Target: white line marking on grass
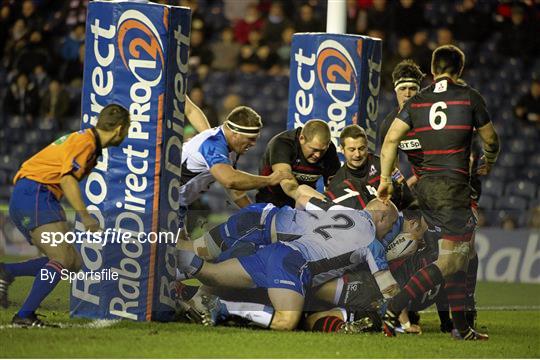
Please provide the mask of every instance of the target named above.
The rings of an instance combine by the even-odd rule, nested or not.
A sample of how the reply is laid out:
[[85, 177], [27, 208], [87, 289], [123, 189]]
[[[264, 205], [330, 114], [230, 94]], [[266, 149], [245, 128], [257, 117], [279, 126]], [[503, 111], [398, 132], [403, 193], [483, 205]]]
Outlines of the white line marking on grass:
[[[62, 328], [90, 328], [97, 329], [106, 328], [114, 325], [120, 322], [120, 320], [116, 320], [98, 319], [99, 320], [94, 320], [90, 322], [81, 324], [79, 323], [58, 323], [50, 322], [51, 326], [47, 327], [42, 328], [49, 328], [49, 329], [57, 327]], [[9, 329], [21, 328], [21, 326], [15, 326], [10, 324], [8, 325], [0, 325], [0, 330]]]

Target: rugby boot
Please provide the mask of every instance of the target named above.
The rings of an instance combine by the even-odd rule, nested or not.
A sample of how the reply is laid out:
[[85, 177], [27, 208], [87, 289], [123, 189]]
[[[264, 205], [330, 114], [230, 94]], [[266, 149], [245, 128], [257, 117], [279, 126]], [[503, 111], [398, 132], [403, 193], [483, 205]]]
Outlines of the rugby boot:
[[188, 307], [187, 310], [186, 315], [192, 322], [201, 324], [205, 326], [214, 326], [225, 319], [227, 315], [227, 311], [220, 301], [219, 297], [209, 294], [197, 294], [189, 300], [185, 302]]
[[[46, 324], [40, 319], [36, 313], [33, 313], [26, 317], [21, 317], [17, 314], [14, 315], [11, 322], [14, 327], [29, 328], [33, 328], [54, 327], [59, 327], [58, 325], [52, 324]], [[42, 316], [44, 315], [39, 315]]]
[[451, 335], [454, 339], [458, 340], [477, 341], [487, 341], [490, 337], [486, 334], [480, 333], [475, 330], [471, 328], [470, 327], [465, 335], [461, 335], [459, 331], [457, 329], [453, 329], [451, 333]]
[[395, 314], [395, 313], [387, 309], [383, 317], [383, 321], [382, 328], [384, 335], [388, 337], [392, 337], [396, 336], [396, 328], [400, 325], [399, 322], [399, 314]]
[[8, 289], [9, 285], [13, 282], [13, 277], [8, 274], [4, 267], [4, 263], [0, 263], [0, 306], [3, 308], [7, 308], [9, 304], [8, 297]]
[[365, 332], [369, 332], [372, 327], [373, 327], [373, 323], [369, 317], [365, 317], [360, 319], [343, 323], [336, 332], [340, 333], [349, 334], [353, 334]]

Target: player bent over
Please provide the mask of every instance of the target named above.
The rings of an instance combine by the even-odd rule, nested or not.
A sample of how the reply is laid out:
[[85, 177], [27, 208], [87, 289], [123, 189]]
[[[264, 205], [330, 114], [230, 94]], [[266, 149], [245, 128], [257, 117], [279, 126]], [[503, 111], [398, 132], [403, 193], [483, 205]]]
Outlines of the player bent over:
[[8, 286], [17, 276], [34, 276], [35, 280], [27, 298], [12, 320], [13, 325], [27, 327], [41, 327], [45, 325], [34, 313], [40, 304], [59, 282], [63, 268], [76, 273], [80, 268], [81, 260], [74, 246], [65, 242], [52, 245], [41, 241], [43, 233], [54, 232], [67, 233], [69, 229], [60, 200], [64, 195], [70, 204], [74, 208], [87, 231], [95, 232], [100, 230], [99, 222], [87, 211], [82, 198], [78, 182], [91, 172], [101, 154], [103, 148], [120, 145], [129, 132], [130, 113], [120, 105], [110, 104], [103, 108], [98, 117], [96, 126], [63, 136], [23, 163], [14, 180], [15, 184], [9, 206], [10, 216], [17, 227], [31, 244], [35, 245], [45, 256], [19, 263], [0, 264], [0, 304], [6, 309], [8, 305]]
[[437, 48], [433, 53], [431, 69], [435, 80], [434, 84], [424, 89], [406, 103], [392, 124], [386, 137], [381, 151], [382, 167], [378, 197], [382, 200], [388, 200], [392, 192], [391, 174], [399, 142], [411, 129], [416, 132], [421, 148], [418, 153], [422, 160], [413, 167], [419, 179], [416, 185], [416, 192], [421, 211], [431, 229], [441, 228], [441, 238], [437, 260], [421, 269], [414, 275], [400, 293], [389, 302], [385, 322], [385, 333], [389, 336], [395, 335], [394, 327], [399, 313], [411, 301], [423, 296], [424, 292], [441, 284], [444, 278], [455, 330], [452, 335], [457, 339], [472, 340], [488, 340], [487, 335], [478, 333], [468, 325], [465, 315], [466, 301], [466, 279], [475, 222], [471, 209], [469, 156], [473, 131], [475, 127], [483, 143], [485, 164], [478, 170], [481, 175], [486, 175], [496, 161], [499, 150], [499, 141], [487, 111], [485, 101], [478, 92], [459, 80], [464, 66], [465, 56], [459, 48], [449, 45]]
[[397, 220], [398, 214], [394, 204], [385, 205], [376, 199], [366, 207], [366, 211], [359, 211], [332, 204], [324, 211], [325, 205], [323, 201], [311, 200], [306, 206], [306, 210], [315, 216], [315, 225], [307, 228], [299, 239], [288, 242], [278, 242], [260, 249], [255, 254], [231, 259], [215, 264], [207, 262], [190, 251], [177, 250], [179, 269], [189, 277], [195, 277], [205, 285], [240, 289], [257, 288], [266, 288], [274, 312], [268, 319], [267, 326], [272, 329], [281, 330], [291, 330], [297, 327], [302, 315], [306, 291], [313, 286], [317, 286], [341, 274], [346, 270], [365, 262], [378, 281], [383, 292], [391, 291], [397, 287], [388, 270], [383, 247], [377, 239], [389, 231]]

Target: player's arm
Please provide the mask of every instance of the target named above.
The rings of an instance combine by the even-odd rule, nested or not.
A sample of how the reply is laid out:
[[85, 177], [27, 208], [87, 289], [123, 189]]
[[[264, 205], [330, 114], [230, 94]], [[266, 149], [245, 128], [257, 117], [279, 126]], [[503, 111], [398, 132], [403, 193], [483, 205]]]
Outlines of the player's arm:
[[478, 172], [479, 175], [486, 175], [490, 173], [491, 168], [496, 161], [499, 153], [500, 147], [499, 139], [492, 122], [488, 122], [487, 124], [477, 129], [478, 134], [483, 142], [483, 150], [484, 154], [483, 156], [484, 164], [479, 167]]
[[240, 208], [243, 208], [253, 203], [245, 191], [241, 191], [232, 189], [226, 189], [226, 191], [230, 199]]
[[72, 174], [66, 174], [61, 178], [60, 182], [60, 186], [65, 196], [69, 203], [74, 209], [76, 211], [85, 227], [85, 229], [89, 231], [94, 232], [99, 230], [99, 224], [97, 220], [90, 215], [83, 200], [78, 181]]
[[216, 180], [226, 188], [235, 190], [244, 191], [260, 188], [266, 186], [273, 186], [279, 184], [282, 180], [287, 179], [292, 177], [292, 174], [279, 171], [266, 176], [253, 175], [233, 168], [231, 164], [219, 163], [214, 165], [210, 168], [210, 172]]
[[191, 124], [197, 132], [201, 132], [205, 130], [210, 129], [211, 127], [205, 115], [199, 107], [193, 103], [191, 99], [186, 95], [185, 110], [185, 115], [188, 119]]
[[326, 210], [326, 208], [336, 204], [330, 202], [326, 202], [326, 197], [320, 193], [316, 190], [307, 185], [300, 185], [297, 189], [295, 195], [296, 204], [296, 208], [304, 209], [308, 208], [308, 204], [315, 204], [322, 210]]
[[291, 178], [282, 180], [280, 183], [280, 185], [285, 194], [291, 198], [296, 199], [296, 191], [299, 185], [296, 179], [292, 174], [292, 168], [290, 164], [286, 163], [277, 163], [272, 165], [272, 169], [274, 172], [279, 171], [286, 172], [291, 174]]
[[393, 122], [385, 138], [381, 152], [381, 178], [377, 196], [380, 199], [384, 201], [388, 201], [392, 193], [392, 180], [391, 175], [394, 168], [396, 159], [398, 146], [400, 141], [407, 133], [410, 129], [409, 125], [397, 117]]
[[398, 294], [399, 292], [399, 286], [390, 271], [391, 270], [385, 269], [387, 270], [380, 270], [373, 274], [379, 288], [384, 298], [388, 299]]

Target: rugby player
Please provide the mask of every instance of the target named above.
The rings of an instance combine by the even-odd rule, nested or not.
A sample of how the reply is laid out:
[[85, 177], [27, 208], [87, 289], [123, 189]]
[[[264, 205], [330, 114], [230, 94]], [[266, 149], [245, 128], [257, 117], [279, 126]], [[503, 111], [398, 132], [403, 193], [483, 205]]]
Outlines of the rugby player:
[[232, 200], [240, 207], [248, 206], [251, 202], [245, 191], [278, 184], [284, 180], [293, 178], [290, 173], [278, 170], [263, 176], [253, 175], [236, 169], [236, 164], [238, 157], [248, 151], [250, 147], [254, 146], [259, 136], [262, 126], [261, 118], [252, 108], [241, 106], [231, 111], [223, 125], [218, 127], [206, 130], [198, 134], [183, 145], [182, 154], [181, 185], [179, 190], [180, 196], [179, 222], [180, 228], [184, 227], [184, 219], [186, 215], [188, 206], [194, 201], [199, 198], [201, 194], [209, 189], [210, 185], [216, 181], [222, 185], [228, 192]]
[[0, 305], [7, 309], [8, 303], [8, 287], [15, 278], [21, 276], [35, 276], [31, 291], [20, 309], [11, 320], [13, 325], [25, 327], [41, 327], [46, 326], [35, 313], [40, 304], [55, 287], [60, 280], [62, 270], [66, 269], [72, 272], [79, 271], [81, 264], [80, 256], [73, 245], [68, 243], [52, 244], [41, 241], [44, 233], [67, 233], [69, 229], [64, 212], [59, 200], [64, 196], [77, 213], [86, 230], [93, 232], [101, 231], [99, 222], [86, 209], [78, 183], [91, 172], [101, 154], [103, 148], [120, 145], [128, 134], [130, 122], [129, 112], [120, 105], [110, 104], [103, 108], [99, 114], [96, 126], [65, 135], [46, 147], [22, 164], [14, 179], [15, 184], [9, 206], [10, 216], [17, 227], [24, 235], [29, 243], [37, 247], [45, 256], [19, 263], [0, 264]]
[[278, 242], [260, 249], [255, 254], [231, 259], [215, 264], [207, 262], [192, 252], [177, 249], [178, 269], [189, 277], [195, 277], [205, 285], [235, 288], [250, 288], [257, 287], [266, 289], [274, 311], [269, 324], [270, 329], [287, 330], [295, 329], [301, 319], [306, 291], [313, 286], [317, 286], [364, 262], [368, 265], [383, 293], [396, 291], [396, 284], [388, 270], [383, 247], [378, 240], [391, 229], [398, 216], [397, 210], [393, 204], [384, 205], [376, 199], [368, 204], [364, 212], [307, 197], [299, 198], [299, 202], [306, 205], [306, 211], [314, 217], [300, 238], [289, 242]]
[[[347, 185], [348, 180], [354, 180], [367, 190], [372, 198], [376, 197], [376, 190], [379, 184], [380, 176], [380, 158], [376, 155], [368, 152], [368, 143], [367, 136], [363, 128], [355, 124], [344, 127], [340, 135], [340, 144], [345, 158], [345, 162], [332, 178], [328, 187], [333, 188], [337, 187], [343, 189], [342, 184]], [[396, 190], [393, 194], [392, 201], [399, 209], [405, 209], [414, 199], [399, 170], [396, 167], [392, 176]], [[362, 209], [368, 201], [357, 204], [353, 195], [358, 192], [350, 188], [349, 195], [337, 196], [331, 191], [327, 189], [326, 193], [335, 203], [339, 203], [345, 206]], [[354, 187], [353, 182], [348, 185]]]
[[[394, 89], [398, 106], [391, 111], [384, 119], [380, 127], [378, 132], [380, 144], [382, 145], [390, 127], [393, 121], [406, 102], [411, 98], [417, 94], [420, 89], [421, 83], [425, 75], [421, 71], [419, 67], [414, 61], [407, 59], [397, 64], [392, 73], [392, 77], [394, 85]], [[420, 145], [418, 139], [415, 135], [414, 131], [409, 131], [399, 145], [399, 149], [408, 155], [412, 154], [408, 159], [410, 163], [414, 165], [418, 160], [418, 156], [414, 157], [414, 151], [419, 149]], [[417, 178], [414, 174], [411, 178], [407, 179], [407, 184], [411, 187], [417, 182]]]
[[276, 171], [283, 171], [295, 175], [289, 179], [283, 180], [279, 185], [262, 187], [256, 195], [256, 203], [271, 203], [277, 206], [295, 206], [295, 191], [301, 183], [315, 188], [318, 180], [322, 177], [326, 187], [331, 176], [333, 176], [340, 167], [340, 163], [335, 146], [331, 141], [331, 134], [327, 123], [321, 120], [310, 120], [302, 127], [280, 133], [271, 139], [261, 161], [260, 174], [264, 176]]
[[475, 127], [483, 143], [484, 163], [478, 170], [479, 174], [486, 175], [496, 161], [499, 150], [499, 141], [481, 95], [460, 80], [465, 60], [464, 52], [452, 45], [438, 47], [433, 53], [431, 68], [435, 83], [421, 91], [406, 103], [393, 122], [384, 141], [381, 154], [382, 164], [380, 185], [377, 196], [383, 201], [389, 200], [393, 190], [391, 176], [398, 146], [403, 137], [412, 129], [418, 138], [421, 147], [413, 153], [421, 160], [413, 167], [419, 180], [416, 186], [416, 193], [423, 215], [431, 229], [441, 229], [438, 256], [436, 261], [419, 270], [408, 282], [401, 292], [389, 302], [385, 317], [384, 328], [386, 336], [393, 336], [398, 315], [407, 304], [423, 296], [424, 292], [439, 285], [446, 279], [445, 288], [447, 292], [454, 325], [453, 338], [468, 340], [488, 340], [488, 335], [479, 333], [468, 325], [464, 312], [466, 299], [466, 274], [469, 258], [474, 251], [471, 244], [475, 223], [471, 208], [469, 159], [472, 135]]

